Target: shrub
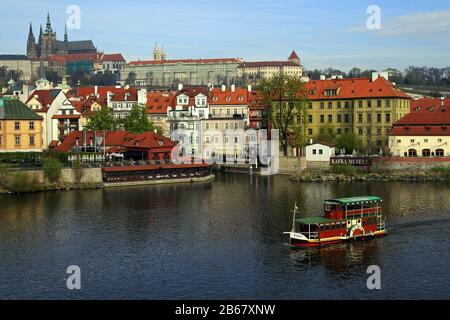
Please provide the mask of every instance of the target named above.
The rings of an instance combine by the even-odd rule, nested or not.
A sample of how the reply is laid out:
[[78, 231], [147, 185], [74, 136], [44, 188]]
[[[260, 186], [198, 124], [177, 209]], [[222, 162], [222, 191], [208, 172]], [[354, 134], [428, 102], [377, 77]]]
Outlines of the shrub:
[[48, 181], [53, 182], [58, 182], [61, 176], [62, 169], [62, 165], [60, 161], [57, 159], [49, 157], [46, 157], [43, 162], [44, 172], [44, 176]]
[[40, 185], [38, 180], [35, 176], [31, 177], [28, 173], [17, 171], [19, 172], [12, 173], [7, 176], [4, 182], [4, 187], [11, 192], [16, 193], [28, 192], [32, 192], [40, 190]]
[[347, 164], [339, 164], [335, 165], [332, 165], [331, 168], [331, 172], [335, 174], [344, 174], [348, 176], [355, 176], [357, 173], [357, 168], [351, 165]]

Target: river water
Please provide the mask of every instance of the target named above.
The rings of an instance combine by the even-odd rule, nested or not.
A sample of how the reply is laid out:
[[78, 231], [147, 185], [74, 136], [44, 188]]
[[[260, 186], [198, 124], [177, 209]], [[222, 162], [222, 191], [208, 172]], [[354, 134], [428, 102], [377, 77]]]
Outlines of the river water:
[[[133, 187], [113, 189], [53, 192], [5, 196], [0, 196], [0, 298], [81, 299], [85, 298], [114, 299], [330, 299], [450, 298], [450, 183], [406, 183], [402, 182], [346, 183], [299, 183], [282, 176], [262, 177], [234, 174], [218, 174], [215, 181], [207, 183]], [[376, 195], [383, 198], [389, 233], [386, 237], [313, 249], [292, 249], [282, 243], [282, 232], [290, 230], [292, 217], [289, 211], [296, 201], [302, 215], [321, 215], [323, 199], [355, 195]], [[381, 290], [367, 290], [367, 267], [371, 265], [379, 265], [381, 272]], [[68, 290], [66, 267], [77, 264], [81, 270], [81, 290]]]

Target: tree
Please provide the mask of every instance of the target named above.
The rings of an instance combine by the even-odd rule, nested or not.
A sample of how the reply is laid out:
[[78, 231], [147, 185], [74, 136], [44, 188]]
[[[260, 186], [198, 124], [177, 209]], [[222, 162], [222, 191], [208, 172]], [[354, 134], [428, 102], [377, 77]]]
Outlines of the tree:
[[147, 111], [145, 107], [146, 106], [134, 105], [131, 110], [125, 118], [123, 122], [124, 128], [128, 131], [136, 134], [149, 131], [154, 131], [156, 128], [152, 122], [148, 118]]
[[362, 147], [362, 142], [360, 138], [356, 135], [353, 133], [345, 133], [336, 138], [336, 146], [337, 150], [339, 150], [344, 149], [346, 154], [350, 154], [354, 151], [352, 150], [360, 151]]
[[45, 71], [45, 75], [47, 80], [54, 83], [55, 84], [59, 83], [61, 81], [61, 77], [59, 76], [57, 72], [51, 69], [47, 68]]
[[86, 126], [87, 129], [92, 131], [101, 130], [113, 130], [116, 126], [116, 121], [113, 114], [112, 110], [108, 107], [107, 106], [103, 106], [101, 110], [94, 113], [89, 117], [88, 122]]
[[44, 158], [43, 162], [44, 172], [44, 176], [51, 182], [58, 182], [61, 176], [62, 166], [61, 162], [58, 159], [50, 157], [46, 157], [48, 158]]
[[348, 76], [350, 78], [360, 78], [361, 76], [361, 69], [357, 68], [358, 67], [354, 67], [349, 71]]
[[137, 77], [135, 72], [130, 72], [128, 75], [128, 76], [125, 82], [126, 85], [135, 85], [136, 77]]
[[298, 148], [304, 145], [306, 125], [306, 113], [307, 97], [304, 84], [299, 77], [287, 75], [280, 73], [269, 79], [262, 79], [260, 89], [262, 93], [265, 105], [269, 106], [269, 110], [268, 115], [275, 129], [279, 129], [281, 146], [285, 156], [289, 155], [288, 154], [289, 136], [293, 134], [298, 134], [301, 136], [296, 136], [295, 143]]
[[321, 142], [331, 144], [335, 144], [336, 138], [336, 133], [334, 129], [331, 125], [325, 125], [321, 127], [320, 127], [318, 136], [317, 137], [318, 141]]

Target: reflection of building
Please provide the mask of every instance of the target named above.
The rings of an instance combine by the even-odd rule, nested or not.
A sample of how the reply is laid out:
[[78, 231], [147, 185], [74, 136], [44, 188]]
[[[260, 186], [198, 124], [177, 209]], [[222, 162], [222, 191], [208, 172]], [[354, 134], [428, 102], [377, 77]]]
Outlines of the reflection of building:
[[5, 98], [0, 98], [0, 152], [37, 151], [42, 151], [42, 118], [35, 112], [29, 109], [27, 106], [17, 99]]
[[410, 97], [404, 93], [383, 77], [378, 77], [373, 80], [360, 78], [320, 80], [312, 80], [306, 83], [307, 96], [310, 101], [307, 107], [308, 119], [308, 137], [313, 138], [318, 136], [321, 128], [327, 125], [332, 127], [337, 135], [348, 133], [354, 133], [362, 142], [364, 147], [374, 150], [387, 149], [388, 145], [388, 135], [393, 123], [410, 112]]
[[389, 142], [390, 151], [394, 156], [417, 157], [415, 156], [428, 157], [435, 157], [450, 156], [450, 113], [445, 111], [438, 111], [436, 112], [413, 112], [407, 115], [395, 123], [390, 133]]

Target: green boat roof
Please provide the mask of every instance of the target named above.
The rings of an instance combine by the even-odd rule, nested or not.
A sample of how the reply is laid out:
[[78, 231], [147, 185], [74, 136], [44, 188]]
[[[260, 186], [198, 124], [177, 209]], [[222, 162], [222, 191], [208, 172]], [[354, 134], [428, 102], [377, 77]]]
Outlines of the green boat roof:
[[338, 198], [334, 199], [327, 199], [326, 202], [330, 202], [339, 203], [346, 205], [349, 204], [353, 204], [365, 202], [372, 202], [381, 201], [383, 200], [379, 197], [375, 196], [361, 196], [357, 197]]
[[324, 217], [303, 217], [305, 218], [299, 218], [294, 220], [297, 222], [303, 224], [319, 224], [335, 222], [338, 220], [329, 219]]

